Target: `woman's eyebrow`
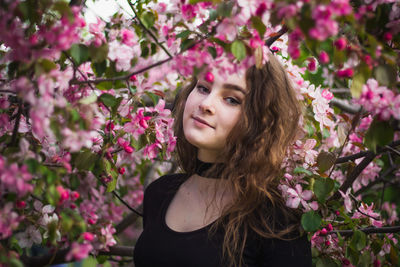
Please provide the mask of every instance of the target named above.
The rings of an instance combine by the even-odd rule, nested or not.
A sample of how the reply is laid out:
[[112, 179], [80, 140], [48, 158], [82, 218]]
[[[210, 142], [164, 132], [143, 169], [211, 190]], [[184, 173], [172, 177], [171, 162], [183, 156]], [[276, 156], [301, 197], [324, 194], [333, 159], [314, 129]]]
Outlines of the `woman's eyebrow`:
[[225, 89], [229, 89], [241, 92], [242, 93], [245, 95], [246, 95], [246, 91], [241, 87], [237, 85], [228, 83], [224, 83], [226, 84], [223, 84], [223, 86]]

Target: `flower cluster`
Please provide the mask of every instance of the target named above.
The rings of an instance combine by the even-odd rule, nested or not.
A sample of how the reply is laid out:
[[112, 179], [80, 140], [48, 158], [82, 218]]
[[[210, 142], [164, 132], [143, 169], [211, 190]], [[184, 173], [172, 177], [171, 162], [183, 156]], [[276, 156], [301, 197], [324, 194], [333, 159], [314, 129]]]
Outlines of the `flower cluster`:
[[377, 115], [379, 119], [384, 120], [389, 120], [393, 116], [395, 119], [400, 120], [400, 95], [396, 95], [393, 91], [384, 86], [380, 86], [375, 79], [369, 79], [363, 87], [362, 93], [359, 99], [354, 101], [359, 104], [360, 104], [369, 112], [373, 115]]

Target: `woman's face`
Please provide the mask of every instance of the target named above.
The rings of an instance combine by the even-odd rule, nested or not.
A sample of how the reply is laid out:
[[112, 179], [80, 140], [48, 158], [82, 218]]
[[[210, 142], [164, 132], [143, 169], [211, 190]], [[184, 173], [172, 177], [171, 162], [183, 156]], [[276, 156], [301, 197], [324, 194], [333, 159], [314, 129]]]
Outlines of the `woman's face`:
[[208, 162], [216, 162], [225, 145], [227, 137], [238, 121], [242, 111], [242, 103], [244, 100], [246, 92], [246, 83], [244, 74], [240, 74], [228, 75], [225, 80], [214, 73], [214, 82], [209, 82], [204, 79], [199, 79], [198, 83], [189, 95], [186, 101], [183, 117], [183, 123], [184, 135], [188, 142], [198, 148], [198, 158], [203, 161]]

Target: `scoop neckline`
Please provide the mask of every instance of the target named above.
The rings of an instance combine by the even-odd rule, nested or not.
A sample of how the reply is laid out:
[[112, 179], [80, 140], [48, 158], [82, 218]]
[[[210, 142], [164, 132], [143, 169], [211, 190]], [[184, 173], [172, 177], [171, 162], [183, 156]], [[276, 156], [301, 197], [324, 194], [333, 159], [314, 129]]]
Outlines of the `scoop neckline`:
[[[207, 225], [204, 226], [198, 229], [197, 229], [190, 231], [181, 232], [174, 230], [167, 225], [166, 220], [166, 214], [169, 207], [174, 197], [177, 193], [180, 187], [186, 180], [185, 178], [177, 187], [177, 189], [172, 193], [168, 194], [168, 196], [164, 202], [162, 213], [162, 224], [165, 229], [169, 232], [178, 235], [187, 235], [194, 234], [205, 231], [206, 230], [212, 226], [219, 218], [218, 218]], [[190, 177], [185, 177], [188, 178]]]

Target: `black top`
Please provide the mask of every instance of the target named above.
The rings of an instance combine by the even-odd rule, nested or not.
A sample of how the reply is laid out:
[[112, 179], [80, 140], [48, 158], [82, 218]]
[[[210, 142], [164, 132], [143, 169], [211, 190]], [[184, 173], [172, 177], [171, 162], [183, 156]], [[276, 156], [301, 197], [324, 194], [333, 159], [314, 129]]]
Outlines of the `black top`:
[[[185, 232], [177, 232], [171, 229], [166, 225], [165, 216], [170, 203], [180, 186], [187, 178], [185, 174], [175, 174], [161, 177], [149, 185], [145, 191], [143, 206], [143, 231], [136, 244], [134, 251], [134, 262], [136, 267], [141, 267], [145, 266], [154, 267], [180, 267], [205, 266], [209, 267], [216, 266], [222, 266], [221, 261], [223, 231], [219, 231], [210, 237], [208, 233], [211, 224], [195, 231]], [[277, 239], [266, 239], [255, 235], [247, 239], [243, 256], [246, 266], [283, 267], [290, 266], [303, 267], [307, 267], [311, 266], [311, 252], [310, 243], [305, 235], [298, 239], [289, 241], [285, 241]]]

